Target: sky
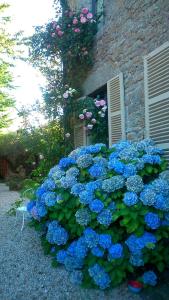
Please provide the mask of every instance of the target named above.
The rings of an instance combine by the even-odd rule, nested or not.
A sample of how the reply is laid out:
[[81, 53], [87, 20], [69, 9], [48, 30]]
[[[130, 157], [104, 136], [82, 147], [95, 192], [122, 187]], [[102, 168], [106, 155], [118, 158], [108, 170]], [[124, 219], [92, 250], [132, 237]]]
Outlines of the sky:
[[[11, 17], [11, 22], [8, 31], [12, 34], [22, 30], [24, 36], [29, 36], [33, 34], [34, 30], [34, 26], [41, 25], [46, 23], [55, 17], [55, 11], [53, 7], [53, 0], [5, 0], [6, 3], [10, 4], [6, 14]], [[16, 107], [18, 108], [24, 105], [30, 105], [34, 103], [37, 99], [41, 100], [41, 93], [40, 86], [44, 86], [45, 82], [45, 78], [39, 72], [26, 62], [21, 61], [17, 61], [12, 71], [14, 79], [14, 84], [16, 88], [12, 93], [12, 95], [16, 101]], [[19, 125], [18, 122], [20, 120], [16, 119], [14, 124], [13, 129]], [[16, 115], [14, 112], [14, 117]]]

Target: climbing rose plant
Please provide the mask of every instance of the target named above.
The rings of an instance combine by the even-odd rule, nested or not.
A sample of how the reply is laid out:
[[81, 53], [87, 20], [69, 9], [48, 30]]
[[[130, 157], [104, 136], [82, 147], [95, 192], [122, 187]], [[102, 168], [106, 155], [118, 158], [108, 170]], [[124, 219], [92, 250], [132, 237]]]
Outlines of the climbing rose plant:
[[34, 220], [33, 224], [43, 230], [42, 241], [47, 253], [51, 253], [54, 258], [54, 264], [62, 264], [70, 273], [70, 279], [72, 283], [88, 287], [97, 287], [104, 289], [118, 285], [127, 278], [137, 280], [146, 285], [156, 286], [158, 275], [168, 264], [169, 247], [168, 249], [169, 227], [169, 178], [167, 178], [166, 163], [162, 156], [162, 150], [156, 147], [151, 140], [144, 140], [137, 143], [125, 141], [115, 144], [109, 149], [102, 143], [76, 149], [66, 157], [61, 159], [58, 164], [52, 168], [44, 182], [36, 191], [36, 199], [28, 203], [28, 208]]
[[93, 45], [95, 35], [97, 31], [97, 22], [94, 18], [92, 13], [87, 8], [83, 8], [80, 12], [76, 12], [69, 10], [64, 11], [57, 21], [53, 21], [49, 23], [45, 26], [37, 27], [35, 33], [31, 39], [31, 45], [32, 51], [31, 55], [33, 60], [37, 61], [36, 60], [43, 57], [49, 61], [52, 61], [56, 63], [58, 57], [61, 61], [65, 64], [67, 73], [79, 64], [84, 66], [91, 65], [92, 61], [92, 54], [91, 50]]

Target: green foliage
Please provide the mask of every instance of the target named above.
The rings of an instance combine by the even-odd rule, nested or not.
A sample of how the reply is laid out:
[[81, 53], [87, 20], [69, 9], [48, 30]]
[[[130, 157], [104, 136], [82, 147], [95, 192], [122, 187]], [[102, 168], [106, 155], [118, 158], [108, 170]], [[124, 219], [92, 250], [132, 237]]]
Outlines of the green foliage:
[[12, 87], [12, 78], [10, 72], [11, 63], [9, 63], [9, 60], [14, 57], [14, 53], [13, 49], [14, 45], [14, 41], [11, 37], [6, 31], [6, 26], [10, 19], [4, 16], [4, 11], [8, 8], [8, 4], [0, 4], [0, 14], [1, 18], [0, 23], [0, 129], [6, 127], [10, 124], [10, 120], [8, 115], [8, 111], [13, 105], [14, 107], [14, 102], [12, 98], [9, 95], [9, 91]]

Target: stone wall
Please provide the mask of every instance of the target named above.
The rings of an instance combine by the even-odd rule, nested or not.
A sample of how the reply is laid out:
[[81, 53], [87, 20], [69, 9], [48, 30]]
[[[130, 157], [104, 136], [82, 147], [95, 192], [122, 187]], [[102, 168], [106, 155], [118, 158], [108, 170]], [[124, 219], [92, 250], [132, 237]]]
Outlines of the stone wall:
[[[169, 0], [104, 0], [104, 6], [105, 16], [104, 21], [104, 25], [100, 27], [97, 37], [95, 47], [95, 61], [94, 65], [83, 84], [82, 83], [84, 95], [88, 95], [106, 83], [107, 81], [121, 72], [124, 74], [126, 126], [127, 138], [135, 140], [140, 139], [144, 137], [144, 84], [143, 80], [144, 76], [143, 57], [161, 45], [169, 39]], [[80, 5], [83, 2], [79, 0]]]

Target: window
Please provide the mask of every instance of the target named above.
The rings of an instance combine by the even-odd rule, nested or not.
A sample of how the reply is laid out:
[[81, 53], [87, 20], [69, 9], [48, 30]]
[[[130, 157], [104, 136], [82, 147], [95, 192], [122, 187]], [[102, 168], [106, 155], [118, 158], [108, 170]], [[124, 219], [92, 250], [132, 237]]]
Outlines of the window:
[[169, 42], [167, 42], [149, 54], [144, 58], [144, 70], [145, 92], [145, 122], [146, 136], [151, 138], [155, 141], [157, 145], [165, 150], [165, 155], [167, 160], [169, 161]]

